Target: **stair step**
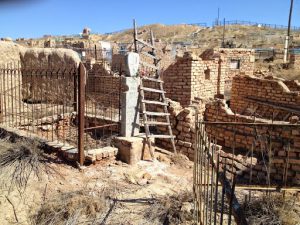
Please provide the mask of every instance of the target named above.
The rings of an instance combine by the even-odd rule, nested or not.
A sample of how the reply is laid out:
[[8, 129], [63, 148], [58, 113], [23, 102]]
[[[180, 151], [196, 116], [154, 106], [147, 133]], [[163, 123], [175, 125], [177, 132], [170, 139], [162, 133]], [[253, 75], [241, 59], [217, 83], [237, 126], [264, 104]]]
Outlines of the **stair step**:
[[159, 112], [150, 112], [147, 111], [143, 112], [143, 113], [150, 116], [169, 116], [170, 114], [169, 113]]
[[157, 93], [165, 93], [165, 91], [151, 88], [141, 87], [140, 89], [145, 91]]
[[146, 80], [160, 83], [165, 83], [160, 79], [159, 79], [148, 77], [142, 77], [142, 80]]
[[151, 126], [154, 125], [169, 126], [170, 124], [166, 122], [152, 121], [148, 121], [144, 124], [147, 124]]
[[143, 65], [143, 66], [151, 68], [155, 70], [159, 70], [160, 69], [156, 66], [152, 64], [147, 63], [142, 61], [139, 62]]
[[164, 102], [155, 101], [147, 100], [142, 100], [142, 103], [149, 104], [157, 105], [168, 106], [168, 104]]

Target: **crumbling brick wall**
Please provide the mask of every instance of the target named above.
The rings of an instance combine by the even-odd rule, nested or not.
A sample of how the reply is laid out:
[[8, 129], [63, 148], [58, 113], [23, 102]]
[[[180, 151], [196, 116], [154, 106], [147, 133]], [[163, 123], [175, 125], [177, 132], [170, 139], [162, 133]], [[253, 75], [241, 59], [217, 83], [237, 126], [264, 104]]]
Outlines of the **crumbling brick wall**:
[[[286, 109], [300, 110], [299, 106], [300, 104], [300, 91], [291, 91], [289, 87], [293, 90], [298, 90], [299, 86], [299, 82], [285, 82], [281, 80], [277, 79], [266, 79], [254, 77], [246, 76], [235, 76], [233, 79], [232, 91], [231, 96], [230, 106], [233, 111], [237, 113], [251, 115], [255, 115], [259, 117], [270, 118], [276, 113], [276, 119], [283, 120], [287, 120], [286, 116], [291, 112]], [[276, 107], [270, 107], [270, 105], [265, 105], [270, 104]], [[285, 107], [283, 108], [277, 108], [279, 107]]]
[[[179, 102], [169, 101], [169, 105], [168, 110], [170, 114], [170, 119], [172, 126], [172, 131], [175, 138], [175, 143], [177, 152], [181, 153], [187, 156], [191, 160], [195, 159], [194, 158], [195, 143], [196, 137], [195, 123], [197, 115], [200, 118], [205, 109], [205, 105], [202, 101], [192, 106], [186, 107], [182, 107]], [[156, 143], [163, 148], [168, 150], [173, 151], [172, 146], [170, 141], [165, 139], [156, 139]], [[157, 129], [162, 134], [168, 134], [167, 126], [158, 126]]]
[[[300, 131], [299, 127], [286, 127], [276, 126], [272, 127], [268, 126], [253, 126], [241, 125], [237, 126], [229, 125], [207, 125], [206, 128], [207, 133], [216, 139], [218, 144], [226, 148], [231, 152], [234, 146], [236, 152], [241, 152], [244, 154], [250, 153], [253, 145], [254, 145], [253, 150], [258, 161], [255, 166], [255, 176], [260, 178], [260, 180], [266, 180], [267, 174], [266, 168], [270, 167], [271, 178], [279, 182], [282, 181], [286, 170], [288, 181], [297, 184], [300, 182]], [[251, 117], [233, 113], [231, 109], [227, 106], [225, 102], [221, 100], [217, 100], [217, 101], [207, 104], [204, 116], [204, 121], [216, 122], [232, 122], [253, 123], [253, 118]], [[264, 161], [260, 158], [264, 153], [266, 160], [268, 157], [267, 148], [265, 145], [267, 139], [271, 146], [271, 158]], [[255, 123], [271, 123], [271, 120], [262, 119], [256, 118]], [[249, 176], [249, 170], [245, 169], [245, 173]], [[281, 124], [289, 124], [286, 122], [281, 122]]]
[[196, 98], [201, 98], [205, 99], [214, 97], [215, 95], [224, 93], [224, 80], [221, 73], [219, 73], [219, 60], [203, 60], [196, 56], [189, 53], [185, 53], [184, 57], [180, 58], [173, 64], [164, 71], [163, 76], [164, 84], [164, 88], [166, 92], [166, 96], [171, 99], [178, 102], [185, 107], [189, 106]]

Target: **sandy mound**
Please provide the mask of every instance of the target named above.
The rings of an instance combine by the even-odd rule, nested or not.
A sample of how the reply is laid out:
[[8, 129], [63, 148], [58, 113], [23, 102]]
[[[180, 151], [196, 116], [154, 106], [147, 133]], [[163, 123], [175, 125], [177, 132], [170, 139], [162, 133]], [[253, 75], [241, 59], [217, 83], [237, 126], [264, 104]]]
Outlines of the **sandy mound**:
[[63, 65], [74, 65], [78, 66], [79, 62], [81, 61], [79, 55], [75, 51], [68, 49], [61, 49], [39, 48], [27, 48], [11, 42], [4, 41], [0, 41], [0, 53], [1, 51], [0, 60], [0, 64], [5, 64], [21, 62], [25, 66], [29, 65], [33, 65], [37, 66], [43, 64], [50, 65], [57, 68]]
[[0, 53], [1, 51], [0, 58], [0, 64], [6, 64], [15, 62], [20, 61], [20, 53], [26, 50], [25, 49], [25, 48], [19, 45], [12, 42], [2, 41], [0, 41]]
[[37, 66], [43, 64], [49, 64], [53, 67], [56, 68], [61, 66], [62, 65], [67, 65], [78, 66], [81, 60], [80, 59], [78, 53], [77, 54], [74, 50], [58, 48], [60, 49], [38, 48], [30, 48], [23, 52], [20, 52], [20, 57], [22, 64], [30, 66], [32, 65]]

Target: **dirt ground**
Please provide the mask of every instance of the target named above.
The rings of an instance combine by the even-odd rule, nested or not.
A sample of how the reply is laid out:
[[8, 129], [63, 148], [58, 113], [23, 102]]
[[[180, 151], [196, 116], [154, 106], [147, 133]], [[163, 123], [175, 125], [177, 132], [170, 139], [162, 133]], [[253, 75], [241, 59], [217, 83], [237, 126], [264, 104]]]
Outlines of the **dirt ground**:
[[[173, 164], [170, 158], [162, 154], [155, 162], [142, 161], [133, 167], [116, 160], [103, 161], [96, 165], [91, 165], [80, 171], [71, 165], [67, 164], [52, 154], [51, 159], [47, 164], [52, 169], [41, 173], [39, 177], [32, 174], [25, 189], [11, 183], [11, 176], [5, 176], [6, 172], [1, 171], [0, 196], [0, 225], [17, 224], [117, 224], [173, 224], [164, 222], [172, 215], [170, 208], [175, 206], [190, 216], [193, 207], [192, 202], [192, 165], [190, 161], [183, 167], [181, 163], [177, 165]], [[178, 207], [175, 203], [170, 203], [170, 199], [175, 198], [186, 196]], [[84, 212], [91, 217], [74, 216], [82, 209], [84, 204], [88, 206]], [[174, 215], [175, 224], [180, 224], [180, 215]], [[59, 220], [46, 221], [51, 214]], [[10, 144], [11, 148], [15, 144]]]

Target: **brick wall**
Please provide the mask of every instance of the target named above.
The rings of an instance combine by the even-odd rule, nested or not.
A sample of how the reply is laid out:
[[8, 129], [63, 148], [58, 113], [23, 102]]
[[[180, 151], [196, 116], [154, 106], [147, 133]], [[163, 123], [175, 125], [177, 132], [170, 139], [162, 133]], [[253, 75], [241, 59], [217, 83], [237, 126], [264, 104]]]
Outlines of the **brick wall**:
[[292, 67], [296, 69], [300, 69], [300, 54], [291, 54], [290, 57], [290, 63]]
[[[234, 48], [233, 49], [227, 48], [219, 48], [221, 49], [216, 49], [215, 52], [220, 55], [220, 58], [222, 62], [222, 76], [224, 76], [225, 82], [225, 88], [230, 90], [232, 82], [232, 78], [238, 74], [251, 75], [253, 75], [254, 72], [255, 54], [254, 50], [250, 49]], [[231, 68], [233, 66], [232, 61], [236, 60], [240, 63], [239, 64], [237, 69]]]
[[217, 94], [224, 93], [224, 82], [223, 78], [219, 72], [219, 60], [203, 60], [196, 56], [186, 52], [182, 58], [177, 59], [177, 61], [165, 70], [162, 77], [164, 81], [164, 88], [166, 92], [166, 96], [171, 99], [178, 102], [185, 107], [189, 106], [195, 98], [212, 98]]
[[[255, 127], [245, 126], [213, 125], [207, 125], [206, 130], [208, 134], [217, 139], [217, 144], [229, 149], [229, 153], [235, 145], [235, 151], [245, 155], [251, 151], [253, 143], [255, 144], [253, 149], [257, 159], [255, 177], [259, 177], [262, 180], [266, 179], [267, 174], [266, 169], [270, 165], [271, 178], [275, 181], [281, 182], [285, 171], [287, 168], [287, 173], [288, 181], [296, 184], [300, 184], [300, 132], [299, 127], [289, 128], [285, 128], [278, 126], [272, 128], [267, 126], [259, 126]], [[218, 100], [212, 103], [206, 104], [206, 108], [204, 116], [204, 121], [234, 122], [253, 123], [253, 117], [245, 116], [238, 114], [234, 114], [230, 108], [226, 105], [225, 101]], [[267, 150], [268, 151], [265, 140], [268, 140], [272, 145], [271, 151], [272, 155], [271, 160], [267, 160], [267, 166], [263, 163], [262, 157], [263, 153], [266, 159], [268, 158]], [[256, 123], [271, 123], [271, 120], [261, 119], [256, 119]], [[286, 122], [281, 122], [281, 124], [289, 124]], [[244, 170], [245, 173], [250, 170]], [[260, 137], [257, 140], [256, 137]]]
[[284, 118], [291, 112], [288, 110], [273, 108], [268, 105], [264, 105], [263, 103], [270, 104], [296, 110], [300, 110], [300, 91], [291, 91], [292, 90], [299, 90], [299, 83], [291, 81], [288, 82], [277, 79], [265, 79], [247, 76], [234, 76], [233, 81], [230, 106], [233, 111], [237, 113], [246, 114], [251, 115], [255, 110], [255, 114], [259, 117], [268, 118], [272, 118], [274, 112], [276, 115], [276, 120], [286, 120], [289, 118]]
[[[190, 159], [193, 160], [194, 158], [196, 132], [195, 127], [196, 115], [197, 113], [200, 118], [205, 108], [205, 103], [201, 102], [192, 106], [186, 107], [182, 107], [178, 102], [170, 101], [169, 104], [168, 110], [170, 114], [170, 119], [172, 126], [172, 131], [175, 138], [176, 151], [185, 155]], [[173, 151], [172, 146], [170, 141], [165, 139], [156, 139], [156, 144], [168, 150]], [[162, 134], [168, 134], [167, 126], [158, 126], [157, 129]]]

